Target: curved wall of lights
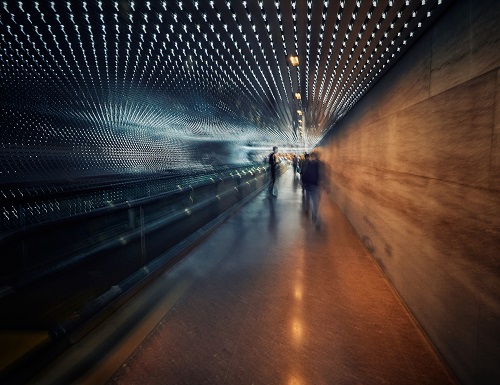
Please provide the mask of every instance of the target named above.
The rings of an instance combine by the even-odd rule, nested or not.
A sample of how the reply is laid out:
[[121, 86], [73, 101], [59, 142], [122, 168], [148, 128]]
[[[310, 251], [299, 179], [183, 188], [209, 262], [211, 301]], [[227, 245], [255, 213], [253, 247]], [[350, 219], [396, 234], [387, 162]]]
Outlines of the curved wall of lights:
[[[239, 164], [258, 160], [275, 144], [286, 150], [302, 151], [315, 145], [334, 124], [343, 117], [445, 7], [446, 1], [333, 1], [299, 0], [197, 1], [193, 0], [161, 1], [115, 0], [17, 1], [0, 1], [0, 175], [2, 184], [111, 174], [171, 172], [186, 169], [204, 169], [220, 164]], [[292, 53], [299, 56], [299, 65], [294, 67], [287, 60]]]

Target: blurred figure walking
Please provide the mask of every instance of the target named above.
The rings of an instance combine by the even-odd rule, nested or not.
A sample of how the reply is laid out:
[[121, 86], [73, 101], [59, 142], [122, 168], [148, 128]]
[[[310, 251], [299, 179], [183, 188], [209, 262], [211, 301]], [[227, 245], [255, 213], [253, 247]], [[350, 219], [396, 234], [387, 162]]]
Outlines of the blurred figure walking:
[[319, 227], [320, 223], [318, 215], [318, 210], [320, 198], [320, 186], [322, 177], [321, 176], [323, 172], [321, 163], [319, 159], [319, 155], [317, 151], [313, 151], [308, 157], [307, 154], [301, 171], [303, 187], [305, 191], [305, 195], [304, 208], [307, 214], [311, 208], [312, 214], [312, 218], [316, 226]]
[[304, 153], [299, 162], [300, 175], [301, 177], [302, 192], [303, 196], [305, 194], [305, 190], [304, 173], [305, 167], [309, 160], [309, 155], [308, 153]]
[[277, 170], [279, 161], [277, 153], [278, 153], [278, 148], [279, 147], [275, 146], [273, 148], [273, 152], [269, 154], [269, 159], [270, 171], [271, 175], [270, 180], [268, 191], [268, 196], [273, 197], [277, 197], [277, 192], [275, 188], [275, 183], [277, 175]]
[[298, 160], [297, 155], [294, 154], [292, 160], [293, 171], [294, 179], [298, 178], [297, 177], [297, 174], [299, 170], [298, 169]]

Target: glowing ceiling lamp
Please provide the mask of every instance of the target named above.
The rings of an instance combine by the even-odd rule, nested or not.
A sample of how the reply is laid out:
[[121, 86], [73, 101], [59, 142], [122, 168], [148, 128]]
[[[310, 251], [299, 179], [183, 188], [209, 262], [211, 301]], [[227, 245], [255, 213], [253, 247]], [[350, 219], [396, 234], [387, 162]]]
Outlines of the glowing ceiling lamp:
[[297, 55], [289, 55], [288, 59], [291, 66], [295, 67], [299, 66], [299, 59]]

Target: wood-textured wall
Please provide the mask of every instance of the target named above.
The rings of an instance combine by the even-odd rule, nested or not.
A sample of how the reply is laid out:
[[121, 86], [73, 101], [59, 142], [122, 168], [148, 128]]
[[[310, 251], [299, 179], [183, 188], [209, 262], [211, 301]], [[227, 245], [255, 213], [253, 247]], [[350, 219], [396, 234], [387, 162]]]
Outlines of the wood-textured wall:
[[430, 339], [463, 384], [500, 384], [500, 59], [500, 2], [496, 0], [457, 0], [437, 22], [349, 113], [331, 132], [322, 145], [322, 158], [328, 171], [332, 197], [341, 208]]

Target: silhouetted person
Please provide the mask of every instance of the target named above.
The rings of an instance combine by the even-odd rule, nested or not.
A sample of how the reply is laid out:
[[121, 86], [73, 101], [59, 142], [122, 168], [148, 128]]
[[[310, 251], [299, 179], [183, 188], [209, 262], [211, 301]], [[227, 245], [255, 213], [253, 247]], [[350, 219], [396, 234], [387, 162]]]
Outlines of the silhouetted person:
[[297, 177], [298, 167], [298, 159], [296, 155], [294, 153], [292, 160], [293, 171], [294, 179]]
[[299, 162], [300, 173], [301, 177], [302, 192], [304, 195], [305, 191], [305, 183], [303, 177], [305, 167], [309, 160], [309, 155], [308, 153], [304, 153]]
[[279, 162], [277, 153], [278, 151], [278, 147], [274, 145], [273, 150], [273, 151], [269, 156], [270, 174], [271, 174], [268, 192], [268, 195], [271, 196], [275, 197], [278, 195], [272, 190], [274, 190], [275, 180], [276, 182], [278, 164]]
[[302, 181], [306, 196], [305, 197], [305, 211], [308, 212], [310, 207], [312, 211], [312, 218], [316, 225], [319, 226], [318, 209], [320, 197], [320, 187], [322, 171], [322, 166], [317, 151], [313, 151], [310, 156], [306, 155], [306, 159], [303, 165], [302, 172]]

